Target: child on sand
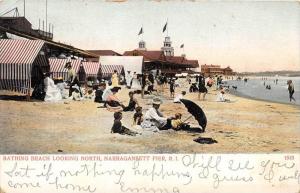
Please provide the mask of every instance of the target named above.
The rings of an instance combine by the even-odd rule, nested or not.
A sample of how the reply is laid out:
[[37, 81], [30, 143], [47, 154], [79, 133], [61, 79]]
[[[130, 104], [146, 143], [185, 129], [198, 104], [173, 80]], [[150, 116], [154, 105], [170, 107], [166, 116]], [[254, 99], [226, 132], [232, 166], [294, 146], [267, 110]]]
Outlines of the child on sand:
[[114, 115], [114, 123], [111, 129], [111, 133], [118, 133], [122, 135], [123, 135], [127, 134], [126, 135], [134, 136], [139, 133], [132, 131], [129, 129], [123, 126], [122, 125], [121, 121], [122, 117], [122, 113], [120, 112], [115, 112]]
[[133, 120], [133, 125], [141, 125], [141, 124], [143, 120], [142, 107], [136, 107], [135, 110], [136, 112], [134, 113]]
[[229, 102], [230, 100], [229, 99], [225, 99], [225, 90], [223, 86], [220, 86], [220, 91], [217, 98], [217, 102]]
[[175, 119], [171, 120], [172, 129], [176, 130], [180, 130], [183, 124], [182, 119], [181, 121], [182, 114], [180, 113], [176, 113], [175, 115]]

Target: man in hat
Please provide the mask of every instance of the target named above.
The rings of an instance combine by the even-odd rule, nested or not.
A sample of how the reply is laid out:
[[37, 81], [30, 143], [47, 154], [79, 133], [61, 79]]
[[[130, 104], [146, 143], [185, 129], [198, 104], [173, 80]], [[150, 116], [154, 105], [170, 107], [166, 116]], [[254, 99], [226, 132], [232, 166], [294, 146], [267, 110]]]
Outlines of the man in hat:
[[162, 103], [161, 99], [157, 97], [155, 97], [152, 102], [152, 106], [146, 113], [144, 117], [144, 120], [141, 125], [143, 129], [150, 129], [154, 131], [163, 130], [165, 130], [171, 128], [171, 120], [164, 117], [162, 113], [159, 110], [159, 108]]
[[73, 90], [74, 92], [73, 86], [77, 85], [79, 89], [80, 93], [81, 98], [82, 97], [82, 93], [80, 87], [79, 81], [77, 75], [75, 71], [72, 67], [71, 62], [67, 62], [65, 66], [66, 69], [67, 67], [68, 71], [68, 81], [70, 82], [69, 91], [69, 97], [73, 96], [72, 95]]

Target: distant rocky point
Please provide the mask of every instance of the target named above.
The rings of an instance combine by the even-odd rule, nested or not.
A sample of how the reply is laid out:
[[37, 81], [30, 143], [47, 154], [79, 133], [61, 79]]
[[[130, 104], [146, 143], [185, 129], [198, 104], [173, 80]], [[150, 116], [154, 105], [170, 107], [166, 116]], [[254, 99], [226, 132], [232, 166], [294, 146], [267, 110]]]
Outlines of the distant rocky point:
[[238, 75], [243, 76], [274, 76], [278, 75], [279, 76], [296, 77], [300, 76], [300, 71], [265, 71], [263, 72], [246, 72], [238, 73]]

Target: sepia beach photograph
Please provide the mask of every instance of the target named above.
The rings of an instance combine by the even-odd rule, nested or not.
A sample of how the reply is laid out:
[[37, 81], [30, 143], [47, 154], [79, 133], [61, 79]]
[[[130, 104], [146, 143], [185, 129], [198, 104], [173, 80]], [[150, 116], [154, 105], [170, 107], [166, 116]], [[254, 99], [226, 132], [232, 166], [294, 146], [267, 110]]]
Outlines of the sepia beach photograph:
[[296, 153], [300, 151], [300, 4], [296, 1], [256, 2], [228, 1], [184, 1], [144, 0], [138, 1], [106, 0], [0, 0], [0, 154], [139, 154], [218, 153]]

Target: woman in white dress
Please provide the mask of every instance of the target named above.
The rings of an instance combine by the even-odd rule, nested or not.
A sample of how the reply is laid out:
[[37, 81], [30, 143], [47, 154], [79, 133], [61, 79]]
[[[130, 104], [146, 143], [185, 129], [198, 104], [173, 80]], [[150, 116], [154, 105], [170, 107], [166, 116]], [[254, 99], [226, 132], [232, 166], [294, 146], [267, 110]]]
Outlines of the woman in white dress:
[[131, 89], [137, 90], [141, 90], [141, 84], [139, 78], [138, 80], [138, 76], [135, 71], [133, 75]]
[[126, 84], [127, 88], [131, 88], [131, 82], [133, 77], [132, 76], [130, 72], [131, 71], [128, 71], [125, 79], [126, 79]]
[[45, 95], [44, 101], [51, 102], [55, 102], [61, 100], [62, 100], [62, 96], [59, 88], [55, 85], [53, 80], [50, 77], [50, 73], [46, 73], [45, 75], [44, 84], [44, 90], [46, 94]]

